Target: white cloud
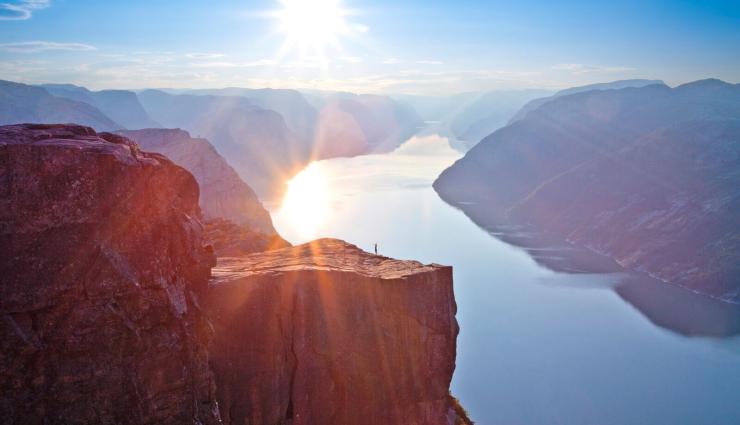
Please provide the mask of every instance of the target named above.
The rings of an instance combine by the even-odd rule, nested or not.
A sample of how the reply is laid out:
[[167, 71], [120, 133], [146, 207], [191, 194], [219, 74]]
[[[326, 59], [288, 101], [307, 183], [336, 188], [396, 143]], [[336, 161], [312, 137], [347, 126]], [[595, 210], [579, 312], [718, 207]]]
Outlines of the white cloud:
[[551, 69], [561, 71], [568, 71], [576, 74], [599, 73], [611, 73], [632, 71], [636, 68], [626, 67], [603, 66], [572, 63], [564, 63], [562, 64], [557, 64], [552, 66]]
[[387, 58], [383, 60], [382, 63], [388, 65], [400, 64], [403, 62], [399, 59], [395, 58]]
[[192, 59], [215, 59], [224, 57], [224, 54], [218, 53], [190, 53], [185, 55], [187, 58]]
[[0, 20], [26, 20], [31, 18], [34, 11], [46, 8], [50, 6], [50, 0], [21, 0], [10, 3], [0, 3]]
[[339, 58], [343, 62], [355, 64], [364, 62], [362, 61], [364, 60], [360, 57], [352, 56], [343, 56]]
[[436, 60], [417, 60], [416, 62], [417, 64], [428, 65], [442, 65], [445, 63], [444, 62]]
[[79, 43], [64, 43], [44, 41], [30, 41], [28, 42], [4, 43], [0, 44], [0, 50], [2, 51], [20, 53], [31, 53], [54, 50], [75, 51], [87, 51], [96, 50], [95, 46]]

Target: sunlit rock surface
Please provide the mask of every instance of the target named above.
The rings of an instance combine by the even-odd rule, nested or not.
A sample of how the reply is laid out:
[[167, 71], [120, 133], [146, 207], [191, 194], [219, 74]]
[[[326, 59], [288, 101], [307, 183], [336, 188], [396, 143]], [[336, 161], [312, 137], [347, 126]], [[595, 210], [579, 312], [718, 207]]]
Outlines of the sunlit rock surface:
[[190, 174], [161, 155], [141, 152], [136, 145], [117, 135], [95, 133], [91, 128], [76, 126], [19, 125], [0, 128], [0, 317], [0, 424], [81, 424], [85, 423], [126, 424], [214, 424], [219, 422], [213, 377], [208, 364], [207, 347], [210, 331], [201, 306], [214, 256], [203, 248], [197, 183]]
[[220, 258], [211, 280], [208, 306], [216, 333], [211, 350], [212, 365], [218, 381], [218, 398], [223, 419], [228, 424], [448, 424], [456, 421], [448, 390], [455, 364], [457, 327], [451, 268], [372, 255], [342, 241], [323, 239], [305, 245], [236, 258]]
[[459, 207], [484, 228], [491, 228], [501, 223], [530, 224], [540, 230], [612, 259], [624, 267], [647, 274], [655, 278], [724, 300], [740, 304], [740, 172], [740, 85], [714, 80], [703, 80], [672, 88], [659, 84], [616, 90], [598, 90], [558, 97], [530, 112], [522, 119], [490, 135], [442, 174], [433, 186], [445, 200]]

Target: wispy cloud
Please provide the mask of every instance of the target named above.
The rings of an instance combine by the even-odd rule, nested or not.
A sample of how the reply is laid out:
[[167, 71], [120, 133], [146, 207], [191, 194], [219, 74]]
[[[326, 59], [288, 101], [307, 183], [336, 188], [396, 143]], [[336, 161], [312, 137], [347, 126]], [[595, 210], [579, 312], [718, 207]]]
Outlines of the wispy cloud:
[[565, 63], [561, 64], [552, 65], [551, 69], [561, 71], [568, 71], [577, 74], [600, 73], [613, 73], [630, 71], [634, 71], [636, 68], [626, 67], [607, 66], [591, 65], [572, 63]]
[[436, 60], [418, 60], [417, 59], [416, 64], [427, 65], [442, 65], [445, 63], [444, 62]]
[[218, 53], [189, 53], [185, 55], [185, 56], [190, 59], [215, 59], [224, 57], [224, 54]]
[[399, 59], [395, 58], [387, 58], [382, 61], [383, 64], [390, 65], [400, 64], [403, 62]]
[[50, 0], [21, 0], [8, 3], [0, 3], [0, 20], [26, 20], [31, 18], [34, 11], [46, 8], [50, 6]]
[[0, 44], [0, 51], [20, 53], [31, 53], [54, 50], [73, 51], [89, 51], [96, 50], [95, 46], [79, 43], [64, 43], [45, 41], [31, 41], [27, 42], [5, 43]]

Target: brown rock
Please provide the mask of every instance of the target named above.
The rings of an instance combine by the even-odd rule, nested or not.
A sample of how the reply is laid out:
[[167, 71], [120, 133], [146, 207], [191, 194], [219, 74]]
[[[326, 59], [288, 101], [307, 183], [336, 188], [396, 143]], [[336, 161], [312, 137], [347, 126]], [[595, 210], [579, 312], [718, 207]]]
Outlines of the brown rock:
[[214, 384], [208, 364], [207, 346], [210, 330], [198, 304], [206, 289], [213, 258], [202, 246], [202, 228], [199, 222], [198, 187], [191, 174], [160, 155], [140, 152], [137, 146], [124, 138], [78, 126], [20, 125], [0, 127], [0, 327], [0, 424], [85, 424], [218, 423], [218, 409], [214, 399]]
[[323, 239], [305, 245], [235, 258], [221, 258], [213, 272], [208, 303], [216, 333], [211, 350], [211, 361], [218, 383], [218, 399], [224, 421], [229, 424], [410, 424], [428, 425], [454, 423], [455, 417], [448, 390], [455, 364], [457, 327], [451, 268], [374, 256], [342, 241]]

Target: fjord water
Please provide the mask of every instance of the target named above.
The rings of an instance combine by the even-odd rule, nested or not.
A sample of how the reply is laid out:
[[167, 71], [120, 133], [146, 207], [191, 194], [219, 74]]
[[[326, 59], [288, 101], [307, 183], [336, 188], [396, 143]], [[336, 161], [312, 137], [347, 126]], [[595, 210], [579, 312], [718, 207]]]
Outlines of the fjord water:
[[740, 309], [656, 282], [633, 283], [623, 274], [564, 274], [545, 269], [526, 251], [503, 242], [477, 226], [460, 211], [441, 201], [430, 185], [438, 174], [460, 156], [442, 136], [414, 137], [393, 153], [315, 162], [293, 180], [284, 200], [271, 207], [276, 228], [288, 241], [299, 243], [320, 237], [337, 237], [371, 251], [377, 242], [380, 255], [453, 265], [460, 328], [457, 363], [452, 390], [478, 424], [657, 425], [740, 424]]

